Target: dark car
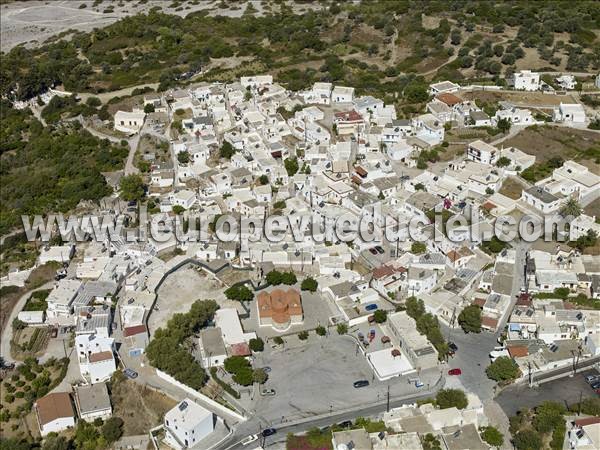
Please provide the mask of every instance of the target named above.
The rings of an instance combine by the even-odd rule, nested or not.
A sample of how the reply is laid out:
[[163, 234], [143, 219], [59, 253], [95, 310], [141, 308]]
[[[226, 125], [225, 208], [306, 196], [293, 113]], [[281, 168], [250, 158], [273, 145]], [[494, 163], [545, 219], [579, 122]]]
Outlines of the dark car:
[[348, 420], [341, 422], [336, 425], [339, 427], [344, 428], [348, 428], [352, 426], [352, 421]]
[[278, 431], [274, 428], [267, 428], [262, 431], [262, 436], [265, 437], [271, 436], [275, 434]]
[[131, 379], [134, 379], [138, 377], [138, 373], [135, 371], [131, 369], [128, 368], [124, 370], [125, 377], [126, 376]]
[[380, 246], [376, 246], [375, 248], [376, 252], [380, 254], [384, 254], [385, 252], [385, 250]]
[[454, 352], [456, 352], [458, 349], [457, 345], [455, 343], [451, 342], [449, 342], [448, 345], [449, 349], [453, 351]]
[[600, 389], [600, 381], [596, 382], [593, 382], [595, 383], [591, 384], [592, 389], [596, 390], [599, 389]]
[[378, 308], [377, 304], [370, 304], [365, 307], [366, 312], [367, 311], [373, 311], [378, 309]]
[[378, 254], [377, 250], [374, 248], [370, 248], [369, 251], [371, 254], [376, 255]]
[[360, 388], [365, 387], [369, 385], [369, 381], [367, 380], [359, 380], [353, 383], [354, 388]]

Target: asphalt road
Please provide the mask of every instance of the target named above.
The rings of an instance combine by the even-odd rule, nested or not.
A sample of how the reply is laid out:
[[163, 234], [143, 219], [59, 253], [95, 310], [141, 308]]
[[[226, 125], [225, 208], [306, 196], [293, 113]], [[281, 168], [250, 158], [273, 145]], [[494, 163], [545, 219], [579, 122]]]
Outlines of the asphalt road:
[[535, 388], [531, 388], [525, 383], [511, 386], [503, 390], [496, 400], [507, 416], [514, 416], [521, 408], [531, 408], [536, 406], [545, 401], [554, 401], [563, 403], [567, 405], [579, 402], [580, 397], [585, 398], [598, 396], [585, 381], [584, 376], [599, 373], [594, 369], [581, 372], [572, 377], [568, 377], [548, 382], [541, 385]]

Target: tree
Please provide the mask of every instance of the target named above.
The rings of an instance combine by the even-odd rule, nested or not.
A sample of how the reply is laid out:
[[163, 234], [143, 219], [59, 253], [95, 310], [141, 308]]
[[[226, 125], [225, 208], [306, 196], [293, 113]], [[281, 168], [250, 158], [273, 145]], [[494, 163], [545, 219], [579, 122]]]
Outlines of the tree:
[[511, 164], [511, 160], [507, 157], [503, 156], [497, 160], [496, 165], [497, 167], [501, 168], [509, 166]]
[[427, 86], [423, 83], [415, 81], [411, 81], [405, 88], [403, 93], [404, 97], [412, 103], [421, 103], [427, 101], [429, 97]]
[[258, 179], [259, 184], [261, 185], [265, 185], [269, 184], [269, 179], [267, 175], [261, 175]]
[[228, 142], [224, 141], [219, 151], [219, 157], [222, 158], [230, 160], [229, 159], [234, 155], [236, 151], [234, 147]]
[[292, 176], [296, 174], [298, 172], [299, 168], [298, 162], [297, 158], [293, 157], [291, 157], [284, 160], [284, 166], [288, 174], [288, 176]]
[[225, 290], [225, 294], [228, 299], [243, 302], [248, 302], [253, 300], [254, 296], [253, 292], [249, 288], [244, 285], [235, 285]]
[[564, 415], [566, 412], [565, 406], [559, 403], [551, 401], [545, 401], [535, 408], [535, 416], [532, 423], [535, 429], [540, 433], [547, 433], [555, 429], [564, 423]]
[[407, 298], [405, 302], [406, 309], [407, 315], [416, 320], [425, 314], [425, 309], [423, 300], [418, 299], [412, 295], [411, 297]]
[[190, 156], [189, 152], [185, 151], [182, 151], [177, 154], [177, 156], [178, 162], [181, 164], [188, 164], [190, 160]]
[[277, 345], [283, 345], [284, 343], [284, 342], [283, 338], [279, 336], [275, 336], [273, 339], [273, 342]]
[[268, 375], [265, 371], [265, 370], [261, 368], [253, 371], [253, 382], [261, 384], [263, 384], [267, 381], [268, 377]]
[[387, 312], [379, 309], [375, 311], [373, 315], [375, 322], [379, 324], [384, 323], [387, 319]]
[[106, 440], [110, 443], [117, 441], [123, 433], [122, 426], [123, 428], [123, 420], [118, 417], [111, 417], [106, 421], [102, 427], [102, 434]]
[[498, 448], [502, 446], [504, 442], [504, 436], [499, 430], [492, 426], [488, 426], [481, 429], [481, 437], [485, 442], [494, 447]]
[[587, 233], [585, 235], [581, 236], [575, 241], [570, 244], [578, 249], [578, 250], [583, 251], [585, 248], [595, 246], [597, 242], [598, 236], [596, 232], [592, 229], [588, 229]]
[[120, 197], [127, 201], [139, 200], [144, 197], [145, 192], [144, 187], [143, 178], [139, 175], [133, 174], [131, 175], [127, 175], [121, 178], [120, 183]]
[[233, 381], [243, 386], [248, 386], [252, 384], [254, 380], [254, 372], [250, 366], [242, 368], [233, 375]]
[[91, 107], [96, 108], [102, 105], [102, 104], [101, 100], [97, 97], [91, 96], [93, 97], [89, 97], [86, 101], [86, 104]]
[[276, 270], [271, 270], [273, 271], [268, 272], [266, 276], [266, 280], [268, 284], [274, 286], [282, 284], [282, 273]]
[[151, 113], [155, 112], [155, 106], [151, 103], [144, 105], [144, 113], [148, 114]]
[[301, 290], [305, 291], [316, 292], [318, 288], [318, 283], [315, 279], [311, 277], [307, 277], [302, 281], [301, 286]]
[[421, 242], [413, 242], [411, 245], [411, 252], [416, 255], [421, 254], [425, 252], [427, 248], [425, 244]]
[[580, 216], [582, 212], [581, 206], [575, 198], [569, 197], [560, 211], [560, 215], [565, 218], [571, 216], [575, 218]]
[[438, 438], [434, 435], [430, 433], [427, 433], [422, 439], [422, 444], [423, 450], [442, 450], [441, 444]]
[[185, 210], [185, 209], [183, 206], [179, 205], [175, 205], [172, 207], [172, 211], [177, 215], [181, 215]]
[[462, 328], [465, 333], [479, 333], [481, 330], [481, 309], [475, 305], [471, 305], [464, 308], [461, 312], [458, 317], [458, 322]]
[[260, 338], [251, 338], [249, 342], [249, 346], [251, 351], [256, 352], [262, 352], [264, 349], [264, 341]]
[[245, 368], [251, 368], [250, 363], [247, 359], [242, 356], [232, 356], [225, 359], [224, 364], [224, 368], [228, 373], [232, 374], [236, 374], [241, 370]]
[[513, 443], [517, 450], [534, 450], [541, 449], [543, 446], [542, 438], [538, 433], [533, 430], [526, 429], [521, 431], [520, 431], [514, 436]]
[[17, 318], [15, 318], [12, 323], [13, 330], [17, 331], [18, 330], [22, 330], [26, 328], [27, 326], [27, 324]]
[[520, 372], [518, 365], [510, 358], [506, 356], [503, 356], [498, 358], [487, 367], [486, 372], [487, 376], [491, 379], [498, 382], [505, 381], [511, 381], [515, 379], [519, 376]]
[[293, 285], [297, 283], [297, 279], [296, 275], [292, 272], [283, 272], [281, 278], [281, 282], [286, 285]]
[[436, 403], [441, 409], [445, 409], [455, 407], [458, 409], [465, 409], [468, 405], [468, 401], [466, 395], [463, 390], [457, 389], [443, 389], [437, 392], [436, 399]]
[[511, 128], [512, 124], [510, 120], [506, 118], [502, 118], [504, 119], [500, 119], [497, 123], [497, 127], [501, 132], [505, 134], [509, 132]]
[[285, 209], [286, 205], [286, 204], [285, 200], [278, 200], [280, 201], [276, 201], [273, 205], [273, 208], [276, 210], [281, 210]]
[[[41, 450], [68, 450], [72, 449], [71, 442], [64, 436], [60, 436], [54, 433], [50, 433], [45, 439]], [[5, 449], [17, 449], [21, 447], [14, 447], [10, 446]], [[4, 447], [0, 444], [0, 448], [4, 449]]]
[[298, 333], [298, 336], [300, 340], [304, 340], [308, 339], [309, 335], [308, 331], [302, 331]]
[[320, 325], [318, 327], [317, 325], [316, 331], [315, 329], [317, 335], [321, 336], [325, 336], [327, 332], [326, 328], [324, 326]]
[[338, 334], [342, 335], [347, 333], [348, 332], [348, 328], [347, 324], [343, 323], [339, 323], [337, 326], [337, 330]]

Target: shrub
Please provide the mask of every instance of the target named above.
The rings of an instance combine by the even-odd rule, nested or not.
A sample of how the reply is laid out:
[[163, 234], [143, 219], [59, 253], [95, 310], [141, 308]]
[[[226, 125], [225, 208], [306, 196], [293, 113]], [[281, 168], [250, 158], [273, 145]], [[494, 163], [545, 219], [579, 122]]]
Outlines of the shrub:
[[260, 338], [254, 338], [250, 339], [249, 344], [250, 349], [254, 352], [262, 352], [264, 349], [264, 341]]
[[339, 323], [337, 326], [337, 330], [338, 334], [342, 335], [347, 333], [348, 332], [348, 328], [347, 324], [343, 323]]
[[318, 287], [318, 282], [311, 277], [307, 277], [302, 281], [301, 286], [301, 290], [305, 291], [316, 292]]
[[283, 337], [277, 336], [273, 338], [273, 342], [277, 345], [283, 345], [284, 343]]
[[308, 331], [302, 331], [298, 333], [298, 336], [300, 340], [304, 340], [308, 339], [309, 335]]
[[441, 409], [445, 409], [455, 407], [459, 409], [463, 409], [467, 407], [468, 403], [466, 395], [463, 390], [455, 389], [443, 389], [437, 392], [436, 399], [436, 403]]
[[504, 356], [498, 358], [487, 367], [486, 372], [487, 376], [491, 379], [498, 382], [505, 381], [511, 381], [518, 377], [520, 373], [519, 367], [511, 358]]
[[325, 336], [327, 332], [326, 328], [323, 326], [319, 325], [316, 329], [316, 334], [320, 336]]

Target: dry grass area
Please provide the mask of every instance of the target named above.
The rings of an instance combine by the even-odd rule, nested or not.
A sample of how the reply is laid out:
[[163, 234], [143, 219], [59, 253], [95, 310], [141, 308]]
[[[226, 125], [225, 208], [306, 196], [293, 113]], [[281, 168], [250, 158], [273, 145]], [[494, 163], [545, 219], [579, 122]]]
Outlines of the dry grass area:
[[144, 434], [150, 429], [160, 424], [165, 413], [177, 404], [175, 400], [167, 396], [145, 386], [142, 386], [131, 380], [126, 379], [122, 375], [115, 377], [112, 387], [111, 397], [113, 402], [114, 410], [114, 415], [123, 419], [124, 423], [124, 436]]
[[595, 217], [600, 218], [600, 198], [599, 198], [587, 205], [584, 209], [585, 214], [592, 216], [597, 216]]
[[591, 131], [563, 127], [543, 126], [531, 126], [522, 131], [515, 136], [503, 142], [504, 147], [512, 146], [518, 148], [527, 153], [536, 156], [536, 163], [543, 163], [554, 157], [560, 157], [565, 160], [570, 158], [578, 160], [585, 164], [586, 161], [580, 157], [581, 153], [595, 146], [597, 147], [600, 140], [600, 135]]
[[504, 195], [512, 199], [516, 200], [520, 198], [522, 191], [525, 187], [522, 183], [512, 177], [508, 177], [503, 183], [499, 193]]
[[23, 329], [16, 331], [11, 342], [11, 356], [18, 360], [23, 360], [27, 357], [32, 357], [41, 356], [47, 348], [50, 337], [50, 329], [47, 327], [27, 327]]
[[468, 100], [479, 100], [488, 103], [494, 103], [500, 101], [509, 101], [517, 106], [530, 107], [552, 107], [557, 106], [561, 103], [577, 103], [571, 95], [556, 95], [544, 94], [540, 92], [507, 92], [485, 91], [473, 91], [459, 94], [464, 98]]

